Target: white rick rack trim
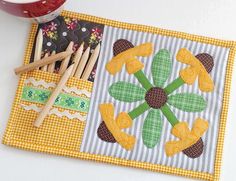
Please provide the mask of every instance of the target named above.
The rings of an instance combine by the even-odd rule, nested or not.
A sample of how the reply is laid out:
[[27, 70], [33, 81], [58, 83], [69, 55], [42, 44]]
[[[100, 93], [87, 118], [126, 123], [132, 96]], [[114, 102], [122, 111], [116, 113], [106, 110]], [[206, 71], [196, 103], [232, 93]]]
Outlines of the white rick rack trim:
[[47, 83], [46, 81], [42, 80], [36, 81], [38, 80], [36, 80], [32, 77], [31, 77], [25, 80], [25, 84], [33, 84], [35, 86], [43, 86], [45, 88], [51, 88], [49, 87], [53, 88], [57, 85], [53, 82]]
[[[82, 115], [78, 113], [72, 114], [67, 110], [66, 110], [62, 112], [57, 109], [58, 108], [54, 108], [50, 110], [49, 115], [53, 115], [53, 114], [59, 117], [63, 117], [64, 116], [70, 119], [79, 119], [81, 121], [86, 121], [86, 117], [88, 116], [82, 116]], [[43, 109], [34, 104], [28, 105], [20, 104], [20, 106], [24, 109], [28, 111], [32, 110], [36, 112], [39, 112]]]
[[[25, 82], [26, 86], [27, 84], [31, 84], [37, 87], [39, 86], [43, 86], [45, 88], [54, 88], [56, 87], [56, 83], [52, 82], [49, 82], [49, 83], [43, 80], [36, 80], [35, 78], [31, 77], [25, 80]], [[75, 87], [70, 87], [64, 86], [63, 91], [65, 91], [67, 93], [75, 93], [77, 95], [84, 95], [88, 97], [89, 98], [91, 97], [91, 93], [88, 91], [84, 89], [85, 90], [80, 90]]]

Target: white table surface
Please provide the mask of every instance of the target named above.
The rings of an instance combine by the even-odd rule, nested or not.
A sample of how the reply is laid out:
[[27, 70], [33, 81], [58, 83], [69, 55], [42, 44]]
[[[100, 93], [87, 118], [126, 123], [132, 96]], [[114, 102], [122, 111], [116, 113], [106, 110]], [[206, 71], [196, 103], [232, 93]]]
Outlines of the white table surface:
[[[127, 22], [157, 26], [163, 28], [175, 30], [223, 39], [236, 40], [236, 1], [234, 0], [171, 0], [116, 0], [69, 0], [66, 5], [66, 9], [79, 12]], [[172, 181], [185, 180], [189, 179], [142, 170], [104, 164], [57, 156], [25, 151], [5, 146], [0, 143], [0, 181], [59, 181], [88, 180], [105, 181], [109, 180], [116, 181], [142, 181], [146, 180], [150, 181], [165, 180]], [[19, 20], [7, 14], [0, 12], [0, 108], [0, 137], [2, 138], [9, 116], [18, 81], [18, 77], [13, 73], [13, 69], [22, 64], [23, 57], [30, 24]], [[236, 104], [236, 86], [235, 71], [234, 71], [229, 112], [225, 140], [221, 180], [230, 181], [235, 179], [236, 157], [236, 111], [234, 111]]]

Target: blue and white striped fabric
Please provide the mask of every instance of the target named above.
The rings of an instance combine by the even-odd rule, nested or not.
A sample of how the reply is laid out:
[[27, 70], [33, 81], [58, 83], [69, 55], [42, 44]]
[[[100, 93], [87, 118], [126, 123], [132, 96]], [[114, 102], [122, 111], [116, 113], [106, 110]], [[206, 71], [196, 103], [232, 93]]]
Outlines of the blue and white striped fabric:
[[[214, 163], [220, 116], [222, 108], [222, 103], [226, 68], [229, 51], [229, 49], [217, 46], [210, 45], [173, 37], [163, 36], [155, 34], [122, 29], [106, 26], [104, 32], [100, 56], [91, 99], [91, 103], [82, 144], [80, 150], [82, 152], [109, 156], [131, 160], [146, 162], [201, 172], [214, 173]], [[126, 132], [136, 137], [136, 143], [133, 151], [127, 151], [118, 144], [107, 143], [99, 139], [97, 135], [97, 129], [102, 120], [98, 108], [99, 104], [104, 103], [114, 103], [116, 115], [122, 111], [128, 112], [140, 104], [142, 102], [130, 103], [125, 103], [117, 101], [108, 94], [108, 89], [111, 84], [118, 81], [124, 81], [140, 85], [133, 75], [128, 75], [124, 69], [119, 73], [114, 76], [110, 75], [105, 69], [105, 65], [113, 56], [113, 43], [120, 38], [129, 40], [135, 45], [148, 42], [154, 43], [154, 53], [163, 48], [170, 51], [172, 55], [173, 66], [171, 75], [167, 81], [166, 85], [178, 77], [179, 71], [187, 66], [176, 61], [175, 57], [179, 49], [184, 47], [188, 49], [194, 54], [203, 53], [208, 53], [213, 56], [215, 65], [211, 73], [211, 75], [215, 83], [215, 88], [213, 93], [204, 93], [199, 90], [196, 82], [193, 86], [184, 85], [173, 93], [196, 93], [203, 96], [207, 100], [208, 104], [207, 109], [200, 113], [187, 113], [170, 107], [180, 121], [187, 121], [191, 127], [195, 119], [199, 117], [209, 121], [209, 129], [202, 138], [205, 145], [204, 152], [199, 158], [195, 159], [188, 158], [182, 152], [172, 157], [167, 157], [164, 151], [165, 142], [176, 139], [171, 134], [171, 126], [163, 116], [163, 130], [160, 143], [152, 149], [146, 148], [142, 141], [141, 134], [143, 122], [148, 112], [135, 119], [132, 128], [126, 130]], [[146, 58], [139, 58], [145, 65], [144, 71], [150, 80], [152, 80], [151, 71], [151, 65], [153, 56]]]

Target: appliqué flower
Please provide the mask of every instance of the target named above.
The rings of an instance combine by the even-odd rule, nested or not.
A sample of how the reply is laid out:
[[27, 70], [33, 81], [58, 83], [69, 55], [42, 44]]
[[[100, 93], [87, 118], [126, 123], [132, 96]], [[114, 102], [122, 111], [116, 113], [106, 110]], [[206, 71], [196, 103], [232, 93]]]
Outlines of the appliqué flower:
[[[120, 81], [111, 85], [109, 89], [109, 94], [117, 100], [126, 102], [145, 101], [140, 107], [143, 111], [146, 106], [150, 107], [150, 111], [145, 121], [144, 122], [142, 134], [144, 144], [150, 148], [154, 147], [159, 141], [160, 139], [162, 128], [162, 120], [161, 111], [165, 111], [168, 115], [170, 110], [169, 105], [173, 106], [178, 109], [189, 112], [198, 112], [203, 111], [206, 107], [206, 102], [201, 96], [191, 93], [181, 93], [172, 95], [168, 95], [164, 89], [164, 85], [169, 76], [171, 72], [172, 64], [170, 53], [166, 50], [162, 49], [155, 55], [152, 65], [152, 71], [154, 87], [150, 85], [150, 90], [145, 90], [144, 88], [137, 86], [133, 84]], [[176, 120], [174, 119], [170, 119], [174, 124]], [[171, 116], [168, 117], [172, 118]]]
[[[173, 126], [172, 133], [181, 140], [177, 141], [171, 141], [167, 143], [165, 148], [167, 156], [171, 156], [181, 151], [191, 158], [199, 157], [203, 151], [203, 143], [201, 137], [208, 127], [207, 121], [197, 118], [194, 124], [192, 130], [189, 130], [187, 123], [179, 121], [171, 110], [170, 105], [185, 112], [200, 112], [206, 109], [207, 104], [202, 96], [192, 93], [183, 93], [171, 94], [186, 82], [180, 77], [165, 87], [165, 84], [171, 72], [172, 66], [171, 56], [168, 50], [162, 49], [154, 56], [151, 68], [152, 76], [153, 80], [153, 84], [151, 83], [142, 71], [140, 66], [137, 71], [133, 72], [135, 76], [142, 86], [142, 87], [137, 86], [137, 85], [121, 81], [112, 84], [109, 89], [109, 94], [117, 100], [125, 102], [131, 102], [142, 101], [142, 103], [131, 111], [127, 113], [121, 112], [117, 117], [114, 124], [119, 128], [116, 129], [129, 128], [132, 124], [132, 120], [143, 114], [144, 112], [149, 111], [142, 128], [142, 136], [143, 142], [148, 148], [152, 148], [157, 145], [160, 140], [162, 129], [163, 116], [165, 116], [172, 126]], [[114, 143], [114, 139], [127, 149], [132, 148], [131, 145], [127, 146], [121, 138], [117, 137], [117, 133], [112, 132], [114, 127], [115, 126], [109, 127], [110, 122], [113, 116], [109, 117], [107, 112], [105, 116], [103, 108], [101, 112], [103, 119], [106, 124], [102, 123], [98, 129], [98, 135], [102, 140]], [[135, 59], [131, 56], [133, 52], [141, 52], [140, 47], [132, 50], [127, 50], [135, 47], [126, 40], [118, 40], [114, 45], [113, 49], [116, 55], [121, 56], [121, 53], [127, 51], [129, 54], [129, 59]], [[210, 55], [208, 56], [199, 53], [194, 61], [200, 62], [201, 69], [206, 69], [206, 65], [212, 64], [213, 59]], [[117, 69], [119, 63], [119, 70], [123, 64], [118, 62], [118, 60], [115, 56], [107, 65], [107, 70], [114, 75], [113, 67]], [[112, 107], [108, 104], [101, 104], [101, 107]], [[122, 53], [123, 58], [127, 58], [126, 54]], [[133, 62], [134, 66], [138, 62]], [[185, 129], [185, 134], [181, 132]], [[190, 57], [189, 51], [187, 56]]]

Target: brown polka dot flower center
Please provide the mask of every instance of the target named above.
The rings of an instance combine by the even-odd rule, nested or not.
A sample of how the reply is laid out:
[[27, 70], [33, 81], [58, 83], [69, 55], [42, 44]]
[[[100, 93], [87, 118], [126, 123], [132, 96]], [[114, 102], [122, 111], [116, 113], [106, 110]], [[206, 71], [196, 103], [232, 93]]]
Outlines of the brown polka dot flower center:
[[167, 101], [167, 95], [164, 90], [164, 89], [158, 87], [154, 87], [147, 91], [147, 92], [145, 96], [145, 99], [149, 106], [153, 108], [158, 109], [162, 107]]

